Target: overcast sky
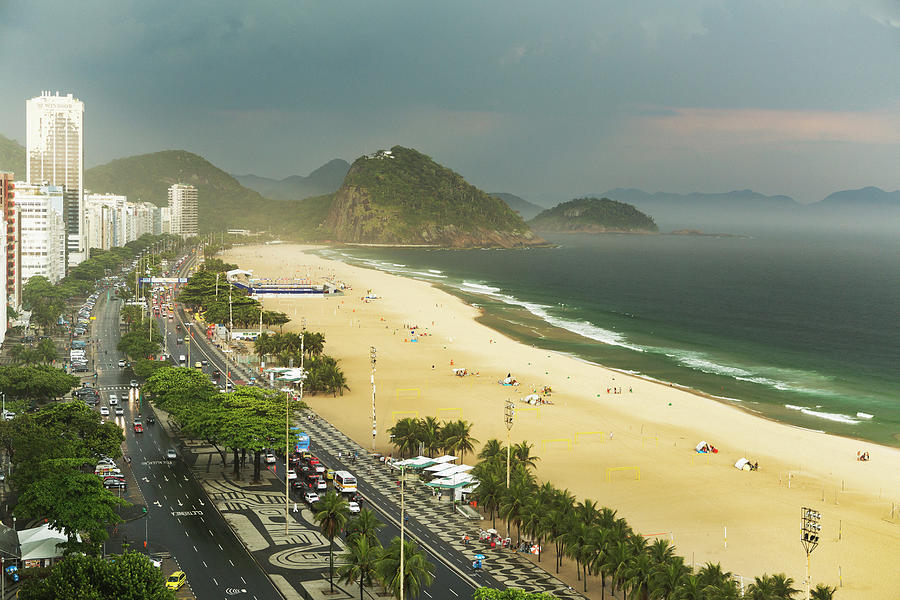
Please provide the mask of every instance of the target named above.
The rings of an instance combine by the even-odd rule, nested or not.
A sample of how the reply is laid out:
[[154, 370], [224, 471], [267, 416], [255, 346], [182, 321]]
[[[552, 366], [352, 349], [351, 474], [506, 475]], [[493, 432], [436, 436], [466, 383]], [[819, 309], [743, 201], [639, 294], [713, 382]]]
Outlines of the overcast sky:
[[117, 157], [177, 147], [199, 153], [228, 172], [276, 177], [307, 173], [335, 156], [347, 159], [397, 144], [416, 147], [488, 191], [509, 191], [545, 203], [620, 186], [679, 192], [751, 188], [767, 194], [785, 193], [807, 203], [836, 190], [872, 185], [900, 189], [900, 0], [594, 0], [582, 1], [264, 0], [258, 1], [0, 0], [0, 132], [24, 142], [24, 100], [46, 89], [73, 93], [86, 104], [86, 162], [93, 166]]

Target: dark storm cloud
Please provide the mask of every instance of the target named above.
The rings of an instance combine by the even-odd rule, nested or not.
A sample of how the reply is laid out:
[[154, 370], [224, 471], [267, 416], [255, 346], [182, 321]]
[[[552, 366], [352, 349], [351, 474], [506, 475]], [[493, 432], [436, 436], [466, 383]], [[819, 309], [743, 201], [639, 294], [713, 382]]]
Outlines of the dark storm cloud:
[[819, 0], [740, 2], [542, 2], [522, 1], [430, 3], [418, 1], [277, 2], [0, 2], [0, 73], [10, 85], [0, 97], [0, 132], [24, 138], [24, 99], [44, 89], [72, 91], [87, 103], [88, 163], [166, 147], [183, 147], [202, 154], [229, 171], [281, 176], [308, 171], [335, 155], [348, 158], [395, 143], [415, 146], [457, 169], [479, 185], [549, 199], [621, 185], [678, 191], [748, 187], [813, 199], [832, 188], [869, 184], [900, 188], [894, 167], [900, 154], [900, 10], [894, 2]]

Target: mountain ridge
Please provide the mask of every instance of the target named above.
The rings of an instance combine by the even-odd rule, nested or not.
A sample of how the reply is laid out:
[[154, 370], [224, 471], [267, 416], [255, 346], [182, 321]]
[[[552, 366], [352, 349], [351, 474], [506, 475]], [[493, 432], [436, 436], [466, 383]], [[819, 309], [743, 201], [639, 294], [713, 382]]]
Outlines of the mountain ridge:
[[564, 202], [550, 209], [545, 210], [528, 222], [535, 231], [542, 232], [569, 233], [658, 233], [658, 228], [652, 217], [638, 210], [632, 205], [607, 198], [585, 197]]
[[251, 174], [245, 175], [232, 175], [238, 182], [268, 198], [276, 200], [297, 200], [332, 193], [338, 189], [350, 168], [350, 163], [340, 158], [331, 160], [314, 170], [308, 176], [293, 175], [280, 179], [262, 177]]
[[26, 176], [26, 149], [17, 141], [11, 138], [8, 138], [0, 134], [0, 171], [4, 171], [13, 172], [15, 180], [25, 180]]

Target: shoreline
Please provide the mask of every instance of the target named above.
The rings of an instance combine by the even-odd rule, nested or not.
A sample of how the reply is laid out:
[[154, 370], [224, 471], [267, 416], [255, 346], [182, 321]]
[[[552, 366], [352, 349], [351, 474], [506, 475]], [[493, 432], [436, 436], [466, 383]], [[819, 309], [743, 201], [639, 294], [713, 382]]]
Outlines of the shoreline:
[[[301, 315], [326, 336], [326, 352], [339, 359], [352, 388], [342, 396], [314, 395], [305, 399], [318, 412], [366, 448], [372, 446], [368, 348], [378, 345], [378, 449], [387, 450], [389, 442], [384, 432], [398, 413], [441, 416], [441, 411], [459, 411], [482, 444], [492, 437], [505, 438], [501, 407], [505, 399], [527, 395], [532, 386], [552, 385], [554, 404], [517, 414], [513, 442], [529, 440], [540, 458], [537, 478], [571, 490], [578, 498], [593, 498], [619, 511], [638, 532], [666, 532], [677, 544], [679, 554], [698, 563], [711, 561], [746, 577], [783, 572], [802, 583], [804, 565], [796, 533], [799, 506], [812, 506], [823, 512], [823, 543], [813, 560], [813, 581], [838, 586], [838, 566], [843, 568], [842, 598], [891, 598], [891, 562], [900, 559], [900, 514], [890, 510], [895, 499], [900, 506], [900, 484], [892, 474], [900, 467], [900, 453], [894, 448], [776, 421], [735, 402], [676, 384], [601, 365], [558, 351], [531, 347], [478, 321], [483, 310], [440, 288], [438, 282], [425, 282], [306, 253], [312, 246], [237, 246], [222, 257], [269, 275], [310, 263], [337, 272], [357, 290], [373, 289], [382, 299], [367, 303], [349, 294], [342, 299], [263, 299], [267, 309], [283, 310], [292, 320], [285, 329], [298, 328]], [[417, 344], [402, 341], [401, 324], [426, 324]], [[743, 456], [761, 462], [761, 471], [750, 474], [733, 468], [734, 460]], [[695, 455], [692, 447], [702, 438], [721, 448], [718, 455]], [[480, 377], [451, 377], [448, 360], [480, 373]], [[514, 390], [495, 385], [510, 370], [523, 384]], [[640, 469], [641, 481], [632, 481], [612, 470], [619, 467]], [[874, 457], [871, 463], [856, 463], [855, 450], [866, 445]], [[624, 385], [622, 394], [604, 394], [602, 389]], [[727, 547], [723, 547], [722, 528], [727, 527]], [[600, 431], [609, 432], [609, 440], [594, 434]], [[840, 543], [831, 542], [840, 530]]]

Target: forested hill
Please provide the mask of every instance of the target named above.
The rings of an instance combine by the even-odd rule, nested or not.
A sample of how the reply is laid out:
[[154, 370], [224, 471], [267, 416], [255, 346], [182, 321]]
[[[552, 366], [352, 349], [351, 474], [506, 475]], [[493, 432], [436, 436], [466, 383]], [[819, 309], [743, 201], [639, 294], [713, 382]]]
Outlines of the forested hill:
[[466, 182], [463, 177], [413, 149], [397, 146], [356, 159], [335, 196], [326, 224], [338, 242], [408, 245], [430, 245], [459, 248], [474, 247], [517, 247], [541, 244], [522, 219], [503, 202]]
[[652, 218], [638, 210], [634, 206], [604, 198], [600, 199], [591, 197], [576, 199], [562, 203], [551, 209], [545, 210], [529, 222], [534, 231], [549, 232], [585, 232], [589, 233], [618, 232], [650, 233], [658, 231], [658, 227]]
[[0, 135], [0, 171], [7, 172], [13, 172], [15, 180], [26, 180], [26, 164], [26, 149], [15, 140]]

